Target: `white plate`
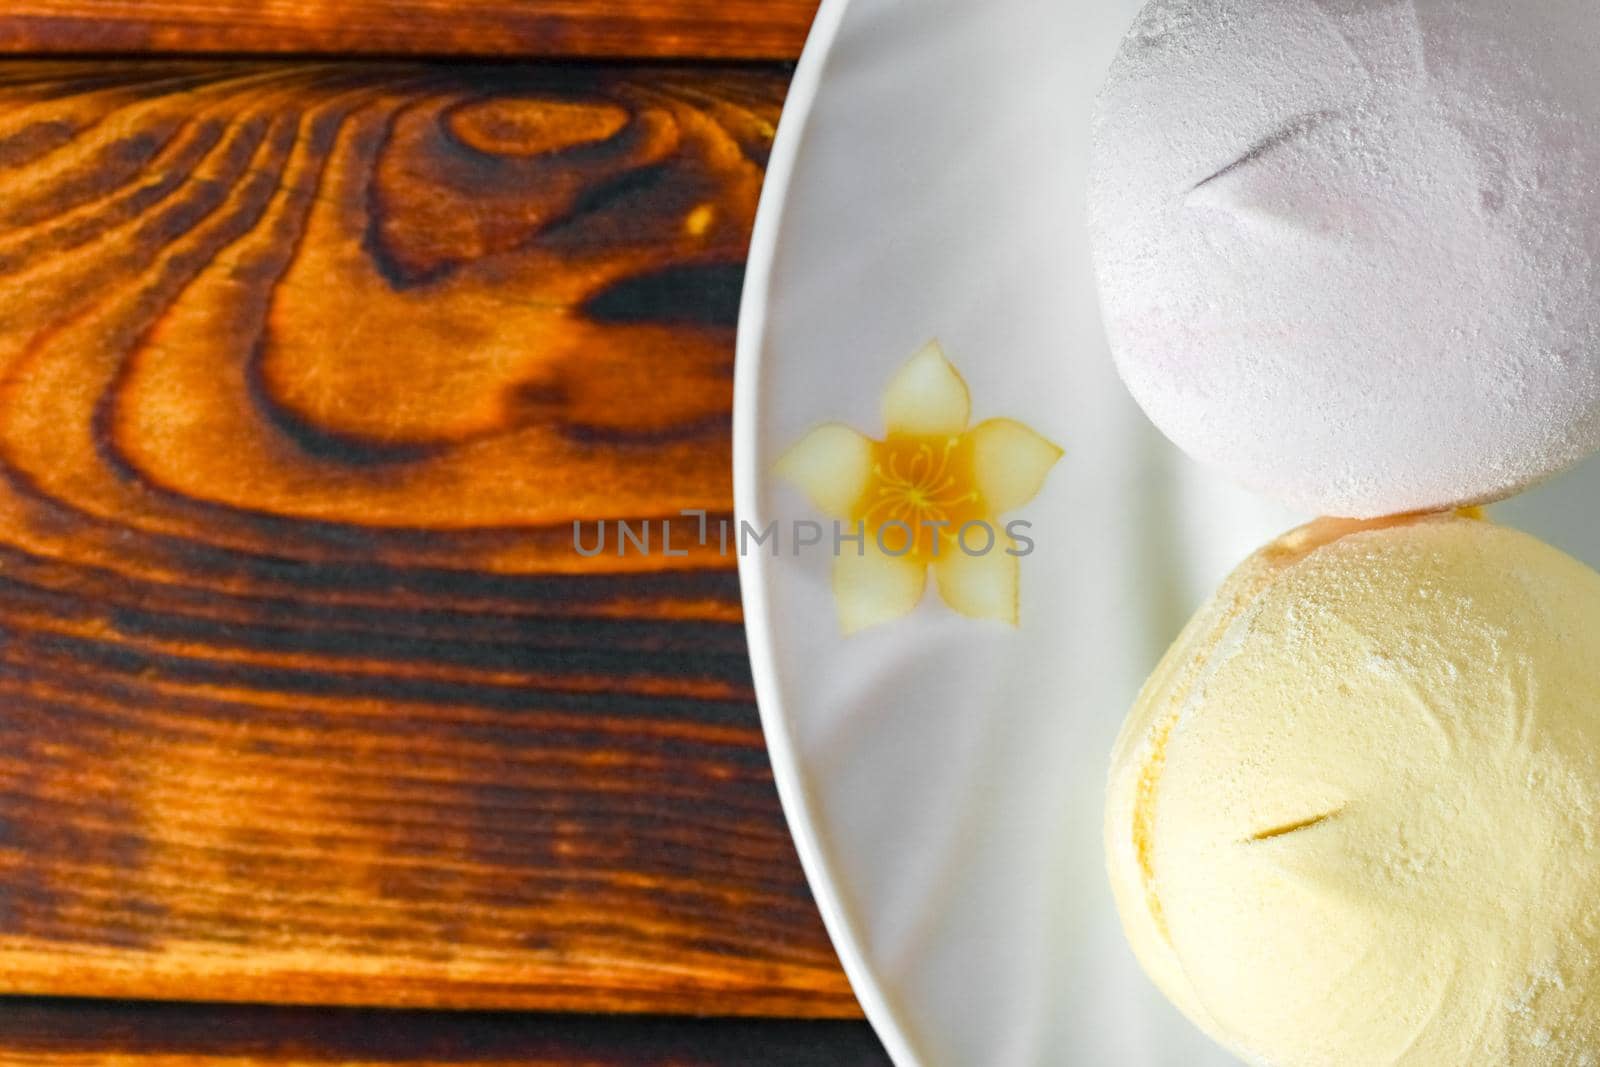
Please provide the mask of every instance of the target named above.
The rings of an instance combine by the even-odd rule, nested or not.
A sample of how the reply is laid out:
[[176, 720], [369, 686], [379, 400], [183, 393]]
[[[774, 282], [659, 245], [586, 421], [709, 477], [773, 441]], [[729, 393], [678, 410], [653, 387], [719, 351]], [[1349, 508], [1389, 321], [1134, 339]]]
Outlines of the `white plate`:
[[[780, 792], [806, 869], [841, 958], [864, 1008], [899, 1065], [1219, 1065], [1233, 1062], [1186, 1024], [1141, 975], [1121, 936], [1103, 871], [1100, 829], [1106, 755], [1134, 692], [1188, 615], [1240, 557], [1300, 519], [1191, 465], [1150, 429], [1117, 380], [1101, 336], [1081, 220], [1091, 96], [1138, 4], [1133, 0], [825, 0], [795, 79], [771, 161], [751, 253], [740, 330], [735, 412], [735, 508], [753, 526], [820, 518], [806, 499], [770, 473], [776, 458], [818, 424], [840, 420], [880, 437], [879, 398], [898, 367], [935, 336], [971, 386], [974, 418], [1018, 418], [1066, 449], [1041, 493], [1017, 513], [1032, 522], [1037, 551], [1023, 560], [1018, 628], [955, 616], [931, 592], [910, 617], [845, 638], [835, 622], [828, 551], [744, 555], [740, 565], [756, 686]], [[1593, 520], [1600, 465], [1500, 509], [1498, 513], [1593, 562], [1600, 558], [1600, 525]]]

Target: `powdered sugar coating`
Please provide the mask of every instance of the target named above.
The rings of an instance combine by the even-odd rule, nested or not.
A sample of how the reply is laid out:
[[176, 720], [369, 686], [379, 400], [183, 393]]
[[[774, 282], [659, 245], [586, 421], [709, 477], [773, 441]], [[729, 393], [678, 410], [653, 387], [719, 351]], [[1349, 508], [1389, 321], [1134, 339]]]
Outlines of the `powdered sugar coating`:
[[1108, 334], [1122, 377], [1151, 418], [1180, 447], [1254, 488], [1311, 512], [1364, 517], [1482, 502], [1511, 494], [1600, 448], [1600, 77], [1600, 5], [1581, 0], [1153, 0], [1127, 36], [1098, 104], [1090, 188], [1090, 227]]

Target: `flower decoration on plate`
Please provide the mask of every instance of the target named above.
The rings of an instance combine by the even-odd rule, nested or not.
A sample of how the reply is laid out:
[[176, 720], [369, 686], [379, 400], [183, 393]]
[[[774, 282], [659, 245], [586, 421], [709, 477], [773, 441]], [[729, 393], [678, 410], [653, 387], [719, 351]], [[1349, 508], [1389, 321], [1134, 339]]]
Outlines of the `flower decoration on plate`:
[[846, 634], [903, 617], [921, 601], [930, 569], [943, 602], [963, 616], [1019, 624], [1020, 559], [1031, 550], [1031, 541], [1012, 535], [1018, 524], [1000, 525], [998, 518], [1033, 499], [1063, 452], [1059, 447], [1017, 420], [998, 418], [970, 425], [970, 389], [936, 342], [931, 342], [909, 360], [890, 383], [881, 401], [885, 436], [877, 441], [840, 422], [818, 426], [778, 461], [776, 472], [802, 489], [818, 509], [839, 523], [832, 583], [840, 626]]

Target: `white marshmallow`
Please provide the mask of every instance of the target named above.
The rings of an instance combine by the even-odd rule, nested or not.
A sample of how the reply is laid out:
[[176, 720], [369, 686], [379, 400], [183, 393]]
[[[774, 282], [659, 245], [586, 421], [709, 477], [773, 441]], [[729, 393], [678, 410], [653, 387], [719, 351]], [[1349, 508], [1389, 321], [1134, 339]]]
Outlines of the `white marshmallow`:
[[1511, 494], [1600, 448], [1600, 6], [1586, 0], [1153, 0], [1125, 40], [1099, 101], [1090, 189], [1090, 226], [1107, 330], [1121, 375], [1151, 418], [1178, 446], [1256, 489], [1311, 512], [1363, 517], [1483, 502]]

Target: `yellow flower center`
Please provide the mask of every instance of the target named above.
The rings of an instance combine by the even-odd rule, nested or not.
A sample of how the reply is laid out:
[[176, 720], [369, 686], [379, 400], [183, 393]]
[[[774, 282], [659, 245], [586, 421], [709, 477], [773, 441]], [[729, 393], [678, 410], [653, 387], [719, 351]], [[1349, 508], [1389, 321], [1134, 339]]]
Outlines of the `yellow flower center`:
[[[963, 524], [985, 518], [982, 498], [976, 488], [970, 450], [961, 437], [926, 437], [892, 434], [884, 442], [874, 442], [871, 478], [854, 517], [865, 525], [869, 537], [881, 535], [881, 542], [888, 551], [930, 559], [951, 550]], [[971, 539], [982, 545], [985, 535], [975, 534]]]

